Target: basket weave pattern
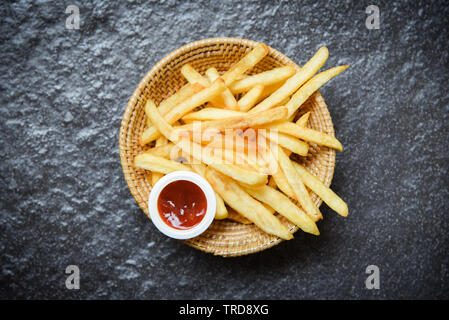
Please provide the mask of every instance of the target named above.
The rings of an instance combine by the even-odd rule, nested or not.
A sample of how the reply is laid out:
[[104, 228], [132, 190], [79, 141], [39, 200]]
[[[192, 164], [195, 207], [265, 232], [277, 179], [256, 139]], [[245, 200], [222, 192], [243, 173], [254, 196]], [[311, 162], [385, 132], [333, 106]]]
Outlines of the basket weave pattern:
[[[145, 117], [144, 106], [148, 98], [152, 98], [156, 105], [174, 93], [187, 83], [179, 71], [184, 64], [189, 63], [203, 75], [209, 67], [214, 67], [221, 73], [227, 70], [250, 50], [258, 44], [254, 41], [234, 38], [214, 38], [193, 42], [172, 52], [152, 68], [140, 82], [129, 101], [122, 120], [119, 138], [120, 157], [124, 175], [131, 193], [144, 213], [149, 217], [147, 202], [151, 188], [150, 175], [144, 170], [133, 167], [134, 156], [148, 149], [152, 145], [140, 146], [139, 139], [145, 127]], [[228, 220], [215, 220], [206, 232], [195, 238], [183, 241], [200, 250], [223, 256], [237, 256], [257, 252], [273, 246], [281, 242], [280, 238], [267, 234], [254, 225], [246, 225]], [[310, 144], [308, 157], [301, 157], [302, 164], [329, 187], [334, 173], [336, 152], [329, 148]], [[308, 124], [310, 128], [324, 132], [333, 136], [334, 132], [332, 121], [326, 105], [320, 93], [316, 92], [300, 107], [299, 116], [311, 110]], [[267, 56], [247, 73], [252, 74], [257, 73], [285, 65], [293, 65], [299, 69], [295, 63], [287, 57], [269, 46], [269, 52]], [[299, 228], [279, 215], [281, 222], [286, 225], [291, 232], [296, 232]], [[317, 206], [321, 206], [321, 199], [312, 193], [312, 200]]]

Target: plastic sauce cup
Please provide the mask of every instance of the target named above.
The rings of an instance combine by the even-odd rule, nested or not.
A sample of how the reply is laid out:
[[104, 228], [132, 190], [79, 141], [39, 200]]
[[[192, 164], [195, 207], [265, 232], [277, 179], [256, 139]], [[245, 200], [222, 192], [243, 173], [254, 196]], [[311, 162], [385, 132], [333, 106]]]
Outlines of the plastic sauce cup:
[[[163, 233], [171, 238], [180, 239], [188, 239], [196, 237], [205, 231], [210, 225], [215, 217], [216, 207], [216, 201], [215, 194], [210, 184], [201, 176], [195, 173], [187, 171], [176, 171], [162, 177], [154, 186], [151, 191], [148, 202], [148, 206], [151, 219], [156, 227]], [[189, 181], [193, 183], [201, 189], [205, 196], [207, 205], [206, 212], [200, 222], [196, 225], [187, 229], [179, 229], [172, 226], [163, 220], [159, 211], [158, 204], [158, 200], [164, 188], [173, 182], [181, 180]]]

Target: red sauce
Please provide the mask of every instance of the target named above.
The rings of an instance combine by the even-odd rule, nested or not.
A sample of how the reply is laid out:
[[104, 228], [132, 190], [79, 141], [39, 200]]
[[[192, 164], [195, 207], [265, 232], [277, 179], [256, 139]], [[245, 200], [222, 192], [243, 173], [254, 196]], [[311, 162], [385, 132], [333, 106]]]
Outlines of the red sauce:
[[161, 191], [157, 203], [159, 214], [164, 222], [171, 227], [182, 230], [191, 228], [199, 224], [204, 217], [207, 210], [207, 202], [205, 194], [199, 186], [192, 182], [185, 180], [179, 180], [170, 183]]

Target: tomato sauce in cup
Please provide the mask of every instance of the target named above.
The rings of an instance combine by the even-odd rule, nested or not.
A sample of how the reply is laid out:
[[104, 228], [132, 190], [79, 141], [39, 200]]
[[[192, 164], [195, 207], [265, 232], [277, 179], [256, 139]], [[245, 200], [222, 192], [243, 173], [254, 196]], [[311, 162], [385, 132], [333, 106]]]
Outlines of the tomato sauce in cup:
[[173, 228], [183, 230], [192, 228], [200, 223], [203, 219], [207, 210], [207, 202], [205, 194], [200, 187], [191, 181], [183, 180], [176, 180], [165, 186], [160, 193], [157, 202], [157, 207], [161, 218], [166, 224]]

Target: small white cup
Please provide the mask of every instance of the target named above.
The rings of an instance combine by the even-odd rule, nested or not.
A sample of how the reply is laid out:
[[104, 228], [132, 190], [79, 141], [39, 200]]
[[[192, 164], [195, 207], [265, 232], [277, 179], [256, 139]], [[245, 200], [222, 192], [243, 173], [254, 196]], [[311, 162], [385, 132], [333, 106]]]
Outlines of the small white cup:
[[[210, 225], [215, 217], [216, 207], [216, 201], [215, 194], [210, 184], [201, 176], [195, 173], [187, 171], [176, 171], [162, 177], [154, 186], [151, 191], [148, 202], [148, 206], [151, 219], [156, 227], [163, 233], [171, 238], [180, 239], [189, 239], [197, 236], [204, 232]], [[199, 224], [189, 229], [181, 230], [171, 227], [164, 222], [159, 214], [157, 202], [161, 191], [170, 183], [179, 180], [187, 180], [197, 185], [204, 192], [207, 203], [207, 207], [205, 215]]]

